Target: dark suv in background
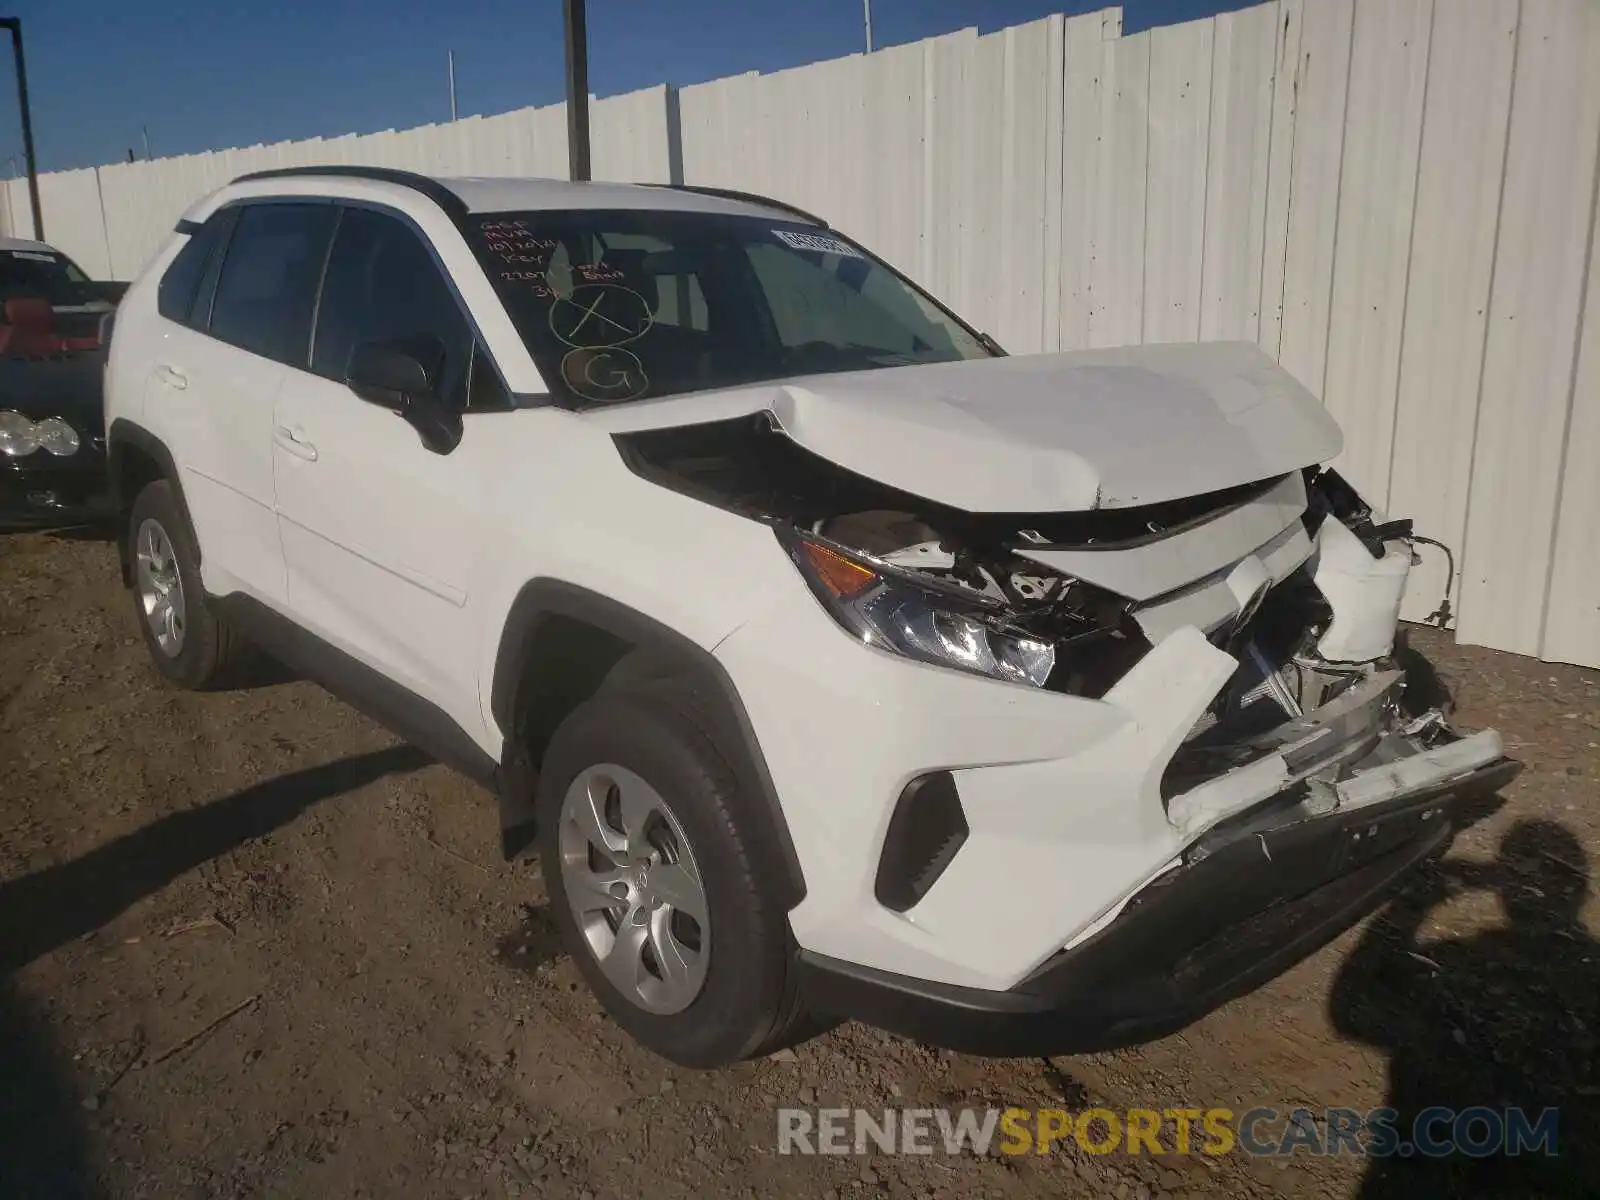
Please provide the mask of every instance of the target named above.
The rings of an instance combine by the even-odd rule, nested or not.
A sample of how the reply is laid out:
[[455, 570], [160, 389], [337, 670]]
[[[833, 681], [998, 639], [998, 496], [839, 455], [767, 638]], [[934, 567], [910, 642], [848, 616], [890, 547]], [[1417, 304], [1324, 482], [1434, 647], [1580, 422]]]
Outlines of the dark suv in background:
[[95, 520], [107, 514], [102, 377], [111, 317], [126, 285], [93, 281], [70, 258], [42, 242], [0, 238], [0, 529], [59, 526]]

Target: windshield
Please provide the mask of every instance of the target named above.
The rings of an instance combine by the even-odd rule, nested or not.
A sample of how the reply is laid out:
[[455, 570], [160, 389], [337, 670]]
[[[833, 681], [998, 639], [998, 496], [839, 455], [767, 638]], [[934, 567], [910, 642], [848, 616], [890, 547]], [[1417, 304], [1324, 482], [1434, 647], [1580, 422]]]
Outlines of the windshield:
[[531, 211], [473, 215], [468, 238], [552, 390], [573, 406], [586, 407], [802, 375], [989, 357], [978, 336], [886, 265], [826, 229], [779, 220], [692, 212], [630, 211]]
[[97, 298], [84, 286], [88, 281], [83, 272], [64, 256], [49, 250], [12, 249], [0, 251], [0, 301], [22, 298], [43, 298], [54, 307], [68, 307], [91, 303]]

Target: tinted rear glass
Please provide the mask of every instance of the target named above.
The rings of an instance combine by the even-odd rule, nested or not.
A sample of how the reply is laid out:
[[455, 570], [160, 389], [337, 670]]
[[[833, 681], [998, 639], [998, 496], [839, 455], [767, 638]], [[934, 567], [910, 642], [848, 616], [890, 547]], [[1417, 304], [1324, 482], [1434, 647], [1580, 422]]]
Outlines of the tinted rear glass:
[[337, 212], [330, 204], [265, 203], [243, 207], [225, 256], [212, 305], [209, 330], [213, 336], [269, 358], [303, 369], [307, 365], [316, 293]]
[[[214, 264], [219, 258], [226, 235], [238, 213], [238, 209], [226, 209], [211, 216], [198, 231], [191, 235], [162, 276], [158, 289], [157, 305], [161, 316], [180, 323], [204, 325], [209, 309], [209, 290], [197, 292], [209, 263]], [[200, 321], [193, 321], [196, 294], [203, 296]]]
[[69, 307], [93, 303], [97, 298], [83, 285], [88, 282], [85, 274], [63, 255], [49, 250], [16, 249], [0, 251], [0, 302], [12, 299], [31, 298], [44, 299], [54, 307]]

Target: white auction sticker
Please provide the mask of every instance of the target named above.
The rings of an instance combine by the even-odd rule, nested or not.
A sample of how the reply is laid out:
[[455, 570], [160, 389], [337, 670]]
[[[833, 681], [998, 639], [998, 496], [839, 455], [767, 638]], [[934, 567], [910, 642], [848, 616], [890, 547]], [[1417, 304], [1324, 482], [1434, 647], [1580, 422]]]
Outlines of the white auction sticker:
[[857, 258], [864, 257], [853, 246], [835, 237], [784, 230], [772, 230], [773, 234], [786, 244], [798, 250]]

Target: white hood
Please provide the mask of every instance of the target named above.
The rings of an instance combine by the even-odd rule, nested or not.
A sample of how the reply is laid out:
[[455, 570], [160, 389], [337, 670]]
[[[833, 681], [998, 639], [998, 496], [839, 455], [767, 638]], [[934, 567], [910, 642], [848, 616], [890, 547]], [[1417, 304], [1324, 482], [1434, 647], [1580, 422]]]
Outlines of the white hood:
[[906, 492], [970, 512], [1043, 512], [1128, 507], [1185, 498], [1267, 478], [1335, 458], [1343, 446], [1340, 431], [1323, 406], [1291, 376], [1251, 343], [1169, 344], [890, 368], [808, 377], [772, 384], [627, 404], [586, 417], [613, 432], [701, 423], [767, 410], [799, 445], [849, 470]]

